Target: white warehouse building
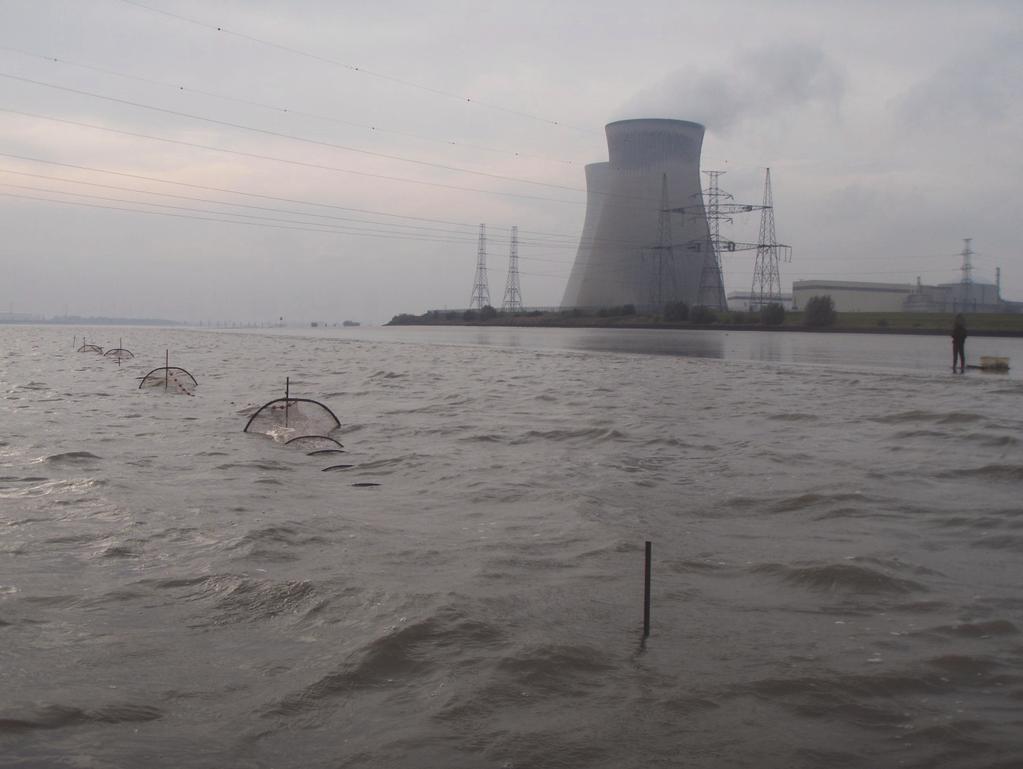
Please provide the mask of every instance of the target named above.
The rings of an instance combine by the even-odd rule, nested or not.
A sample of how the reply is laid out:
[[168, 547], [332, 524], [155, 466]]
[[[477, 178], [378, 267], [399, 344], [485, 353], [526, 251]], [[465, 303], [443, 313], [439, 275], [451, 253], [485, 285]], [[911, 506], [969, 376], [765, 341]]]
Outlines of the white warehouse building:
[[998, 313], [1023, 311], [1023, 304], [1001, 300], [999, 285], [969, 281], [936, 285], [910, 284], [808, 280], [793, 282], [793, 309], [802, 310], [813, 296], [830, 296], [837, 312], [867, 312]]

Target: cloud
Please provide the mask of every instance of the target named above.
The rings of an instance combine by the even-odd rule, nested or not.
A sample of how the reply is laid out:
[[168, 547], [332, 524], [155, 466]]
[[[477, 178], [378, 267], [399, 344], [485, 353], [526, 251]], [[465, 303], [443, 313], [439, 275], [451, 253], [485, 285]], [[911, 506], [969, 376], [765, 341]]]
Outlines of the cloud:
[[912, 86], [894, 101], [895, 118], [908, 128], [929, 130], [951, 126], [969, 128], [978, 125], [989, 125], [1007, 120], [1016, 111], [1023, 96], [1023, 82], [1020, 77], [1023, 66], [1023, 34], [1017, 32], [990, 40], [945, 64]]
[[745, 120], [765, 118], [780, 111], [816, 103], [838, 106], [845, 92], [846, 79], [840, 66], [821, 48], [808, 45], [791, 45], [784, 48], [764, 48], [748, 52], [714, 70], [676, 70], [659, 83], [638, 93], [620, 109], [618, 117], [676, 117], [701, 122], [714, 132], [725, 133]]

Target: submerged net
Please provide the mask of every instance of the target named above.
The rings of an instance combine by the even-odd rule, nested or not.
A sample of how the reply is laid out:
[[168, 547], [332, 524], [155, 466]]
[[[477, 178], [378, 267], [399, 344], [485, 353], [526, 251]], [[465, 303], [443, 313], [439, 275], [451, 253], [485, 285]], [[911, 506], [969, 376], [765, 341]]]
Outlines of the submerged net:
[[340, 422], [336, 416], [327, 406], [315, 400], [289, 397], [273, 400], [259, 408], [250, 418], [244, 429], [245, 432], [266, 434], [286, 443], [295, 438], [318, 438], [324, 447], [336, 445], [325, 435], [340, 426]]
[[140, 379], [139, 390], [157, 390], [192, 396], [198, 384], [195, 378], [185, 369], [178, 367], [162, 367], [153, 370]]
[[309, 451], [325, 450], [326, 451], [343, 449], [343, 445], [335, 439], [325, 435], [298, 435], [287, 440], [286, 445], [305, 449]]

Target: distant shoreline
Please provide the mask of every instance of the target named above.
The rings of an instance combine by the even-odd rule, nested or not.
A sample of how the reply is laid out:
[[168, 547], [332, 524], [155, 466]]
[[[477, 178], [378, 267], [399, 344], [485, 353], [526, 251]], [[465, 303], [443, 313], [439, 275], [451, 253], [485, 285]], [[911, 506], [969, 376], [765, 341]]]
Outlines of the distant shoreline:
[[[833, 334], [840, 333], [916, 335], [938, 336], [949, 335], [952, 315], [936, 318], [929, 316], [917, 318], [906, 314], [886, 313], [840, 313], [837, 322], [832, 326], [812, 327], [803, 325], [799, 316], [791, 312], [782, 325], [768, 325], [746, 322], [719, 322], [704, 324], [662, 321], [649, 316], [581, 317], [566, 317], [559, 314], [548, 313], [540, 316], [502, 316], [485, 320], [468, 320], [418, 316], [397, 316], [384, 326], [476, 327], [630, 329], [659, 330], [788, 332]], [[969, 335], [975, 337], [1023, 337], [1023, 315], [989, 316], [967, 314]], [[849, 323], [849, 319], [856, 319], [858, 323]]]

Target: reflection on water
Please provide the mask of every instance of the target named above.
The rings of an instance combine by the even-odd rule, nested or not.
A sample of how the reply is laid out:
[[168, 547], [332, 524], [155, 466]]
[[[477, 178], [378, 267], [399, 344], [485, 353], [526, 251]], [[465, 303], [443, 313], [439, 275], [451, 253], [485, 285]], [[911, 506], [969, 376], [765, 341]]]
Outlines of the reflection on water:
[[[568, 350], [707, 358], [911, 370], [950, 371], [951, 343], [944, 335], [862, 334], [836, 333], [702, 330], [566, 328], [439, 327], [395, 327], [343, 329], [327, 329], [312, 333], [306, 329], [273, 331], [281, 334], [431, 344]], [[967, 362], [976, 364], [981, 356], [989, 355], [1010, 357], [1010, 378], [1023, 378], [1023, 338], [971, 337], [967, 342]]]

